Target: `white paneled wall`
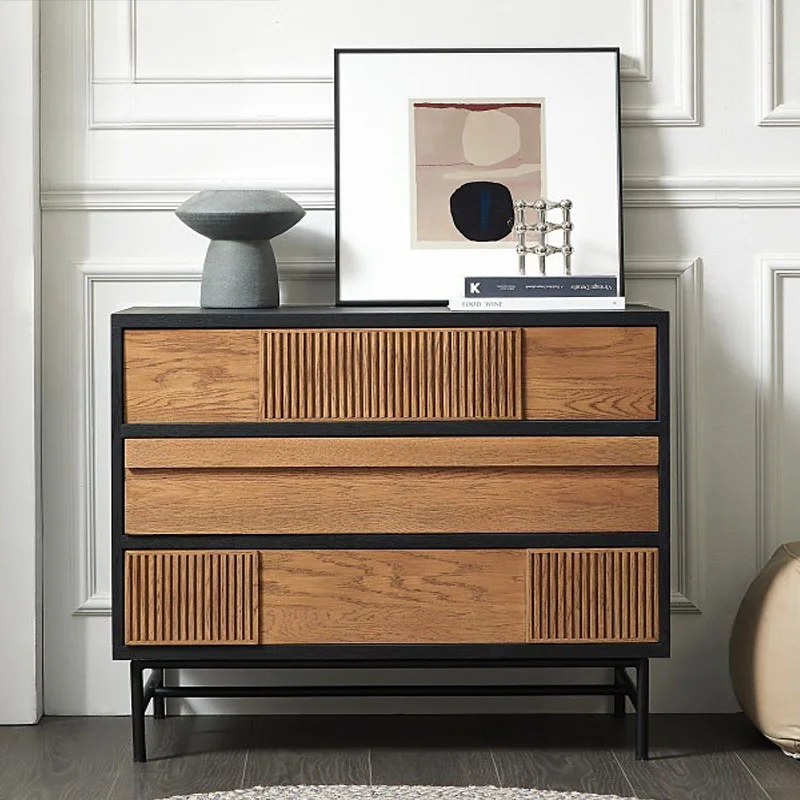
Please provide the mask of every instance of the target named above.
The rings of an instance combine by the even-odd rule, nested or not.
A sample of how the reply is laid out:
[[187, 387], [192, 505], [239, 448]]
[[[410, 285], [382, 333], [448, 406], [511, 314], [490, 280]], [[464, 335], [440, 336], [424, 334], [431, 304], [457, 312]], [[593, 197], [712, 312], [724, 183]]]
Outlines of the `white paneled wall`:
[[[294, 196], [310, 213], [276, 244], [284, 303], [333, 301], [333, 208], [332, 51], [334, 47], [498, 47], [621, 46], [623, 57], [623, 154], [628, 298], [670, 308], [673, 322], [673, 658], [654, 664], [653, 701], [657, 711], [724, 711], [736, 709], [727, 681], [727, 636], [739, 600], [758, 567], [780, 541], [800, 537], [800, 239], [800, 54], [789, 45], [800, 37], [800, 8], [795, 0], [584, 0], [567, 3], [508, 0], [416, 0], [377, 4], [372, 0], [61, 0], [41, 3], [42, 69], [43, 353], [46, 616], [46, 700], [48, 713], [127, 713], [126, 665], [110, 661], [109, 416], [108, 315], [128, 305], [196, 304], [205, 241], [175, 219], [173, 209], [197, 189], [223, 186], [277, 188]], [[194, 702], [196, 710], [236, 710], [243, 705]], [[391, 701], [371, 701], [358, 707], [390, 709]], [[595, 700], [569, 708], [603, 708]], [[289, 709], [285, 702], [260, 707]]]

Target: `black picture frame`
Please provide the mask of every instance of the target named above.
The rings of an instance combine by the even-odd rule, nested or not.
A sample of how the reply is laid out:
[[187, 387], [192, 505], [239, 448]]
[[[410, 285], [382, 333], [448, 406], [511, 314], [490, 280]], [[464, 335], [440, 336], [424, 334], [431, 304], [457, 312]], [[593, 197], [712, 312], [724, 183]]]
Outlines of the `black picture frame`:
[[[607, 53], [613, 56], [615, 73], [614, 110], [616, 149], [615, 184], [617, 202], [616, 217], [618, 260], [618, 278], [619, 294], [624, 297], [624, 240], [622, 206], [621, 100], [620, 91], [620, 50], [616, 47], [595, 47], [591, 48], [447, 48], [443, 49], [427, 48], [412, 49], [400, 48], [343, 48], [334, 50], [334, 169], [335, 191], [335, 293], [337, 306], [368, 306], [373, 305], [412, 306], [434, 306], [447, 305], [444, 297], [405, 299], [388, 296], [357, 299], [348, 298], [343, 291], [342, 236], [342, 129], [341, 84], [343, 60], [356, 56], [395, 55], [418, 55], [433, 54], [446, 56], [452, 54], [572, 54]], [[513, 272], [514, 264], [509, 258], [509, 274]], [[380, 261], [381, 252], [375, 254], [375, 260]], [[580, 208], [575, 212], [580, 220]]]

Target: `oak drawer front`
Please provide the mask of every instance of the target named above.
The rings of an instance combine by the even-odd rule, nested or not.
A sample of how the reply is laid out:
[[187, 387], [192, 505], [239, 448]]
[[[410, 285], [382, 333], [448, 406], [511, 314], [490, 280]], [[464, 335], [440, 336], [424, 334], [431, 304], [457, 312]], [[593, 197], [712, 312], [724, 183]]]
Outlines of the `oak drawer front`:
[[656, 328], [647, 326], [610, 327], [473, 328], [455, 329], [264, 330], [264, 418], [268, 420], [463, 419], [652, 419], [656, 418], [657, 376]]
[[530, 642], [656, 642], [659, 638], [659, 589], [658, 550], [654, 548], [609, 548], [605, 549], [543, 549], [530, 551], [531, 620]]
[[318, 643], [506, 643], [526, 641], [526, 552], [522, 550], [342, 550], [310, 551], [261, 551], [261, 644]]
[[658, 443], [655, 437], [412, 437], [351, 439], [262, 439], [130, 440], [126, 441], [125, 527], [128, 534], [276, 533], [285, 534], [658, 531]]
[[131, 423], [183, 422], [251, 422], [260, 420], [260, 396], [259, 331], [252, 330], [127, 330], [124, 334], [124, 421]]
[[271, 420], [521, 419], [522, 413], [522, 331], [518, 328], [447, 329], [264, 330], [264, 419]]
[[124, 334], [124, 409], [126, 423], [360, 420], [655, 419], [656, 415], [656, 336], [654, 327], [619, 326], [615, 327], [287, 330], [127, 330]]
[[545, 327], [524, 329], [524, 418], [531, 419], [655, 419], [657, 410], [657, 354], [656, 331], [654, 327]]
[[258, 552], [251, 551], [126, 551], [125, 558], [125, 641], [127, 645], [236, 645], [257, 644], [259, 637], [259, 583]]
[[392, 550], [127, 551], [125, 555], [125, 644], [130, 645], [233, 645], [323, 643], [641, 643], [659, 641], [659, 576], [657, 548], [576, 549]]

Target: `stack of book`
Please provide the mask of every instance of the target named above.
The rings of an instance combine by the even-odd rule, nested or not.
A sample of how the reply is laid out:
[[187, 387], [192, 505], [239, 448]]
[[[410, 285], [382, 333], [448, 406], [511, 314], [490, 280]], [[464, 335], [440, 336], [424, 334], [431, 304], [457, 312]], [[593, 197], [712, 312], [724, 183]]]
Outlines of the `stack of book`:
[[464, 279], [463, 293], [451, 298], [449, 304], [450, 310], [468, 311], [570, 310], [600, 310], [621, 309], [625, 307], [625, 298], [618, 295], [618, 280], [616, 276], [598, 275], [577, 275], [573, 276], [560, 276], [468, 277]]

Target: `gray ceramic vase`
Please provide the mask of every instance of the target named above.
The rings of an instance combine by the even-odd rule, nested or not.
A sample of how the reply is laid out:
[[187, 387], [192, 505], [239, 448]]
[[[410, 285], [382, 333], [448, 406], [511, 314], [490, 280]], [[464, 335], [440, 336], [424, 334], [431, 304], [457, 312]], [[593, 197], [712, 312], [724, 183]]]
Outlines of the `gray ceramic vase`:
[[176, 209], [176, 215], [191, 229], [211, 239], [204, 262], [200, 305], [205, 308], [264, 308], [277, 307], [280, 301], [277, 269], [274, 253], [269, 240], [287, 231], [304, 217], [306, 211], [293, 200], [279, 191], [267, 190], [206, 190], [192, 196]]

